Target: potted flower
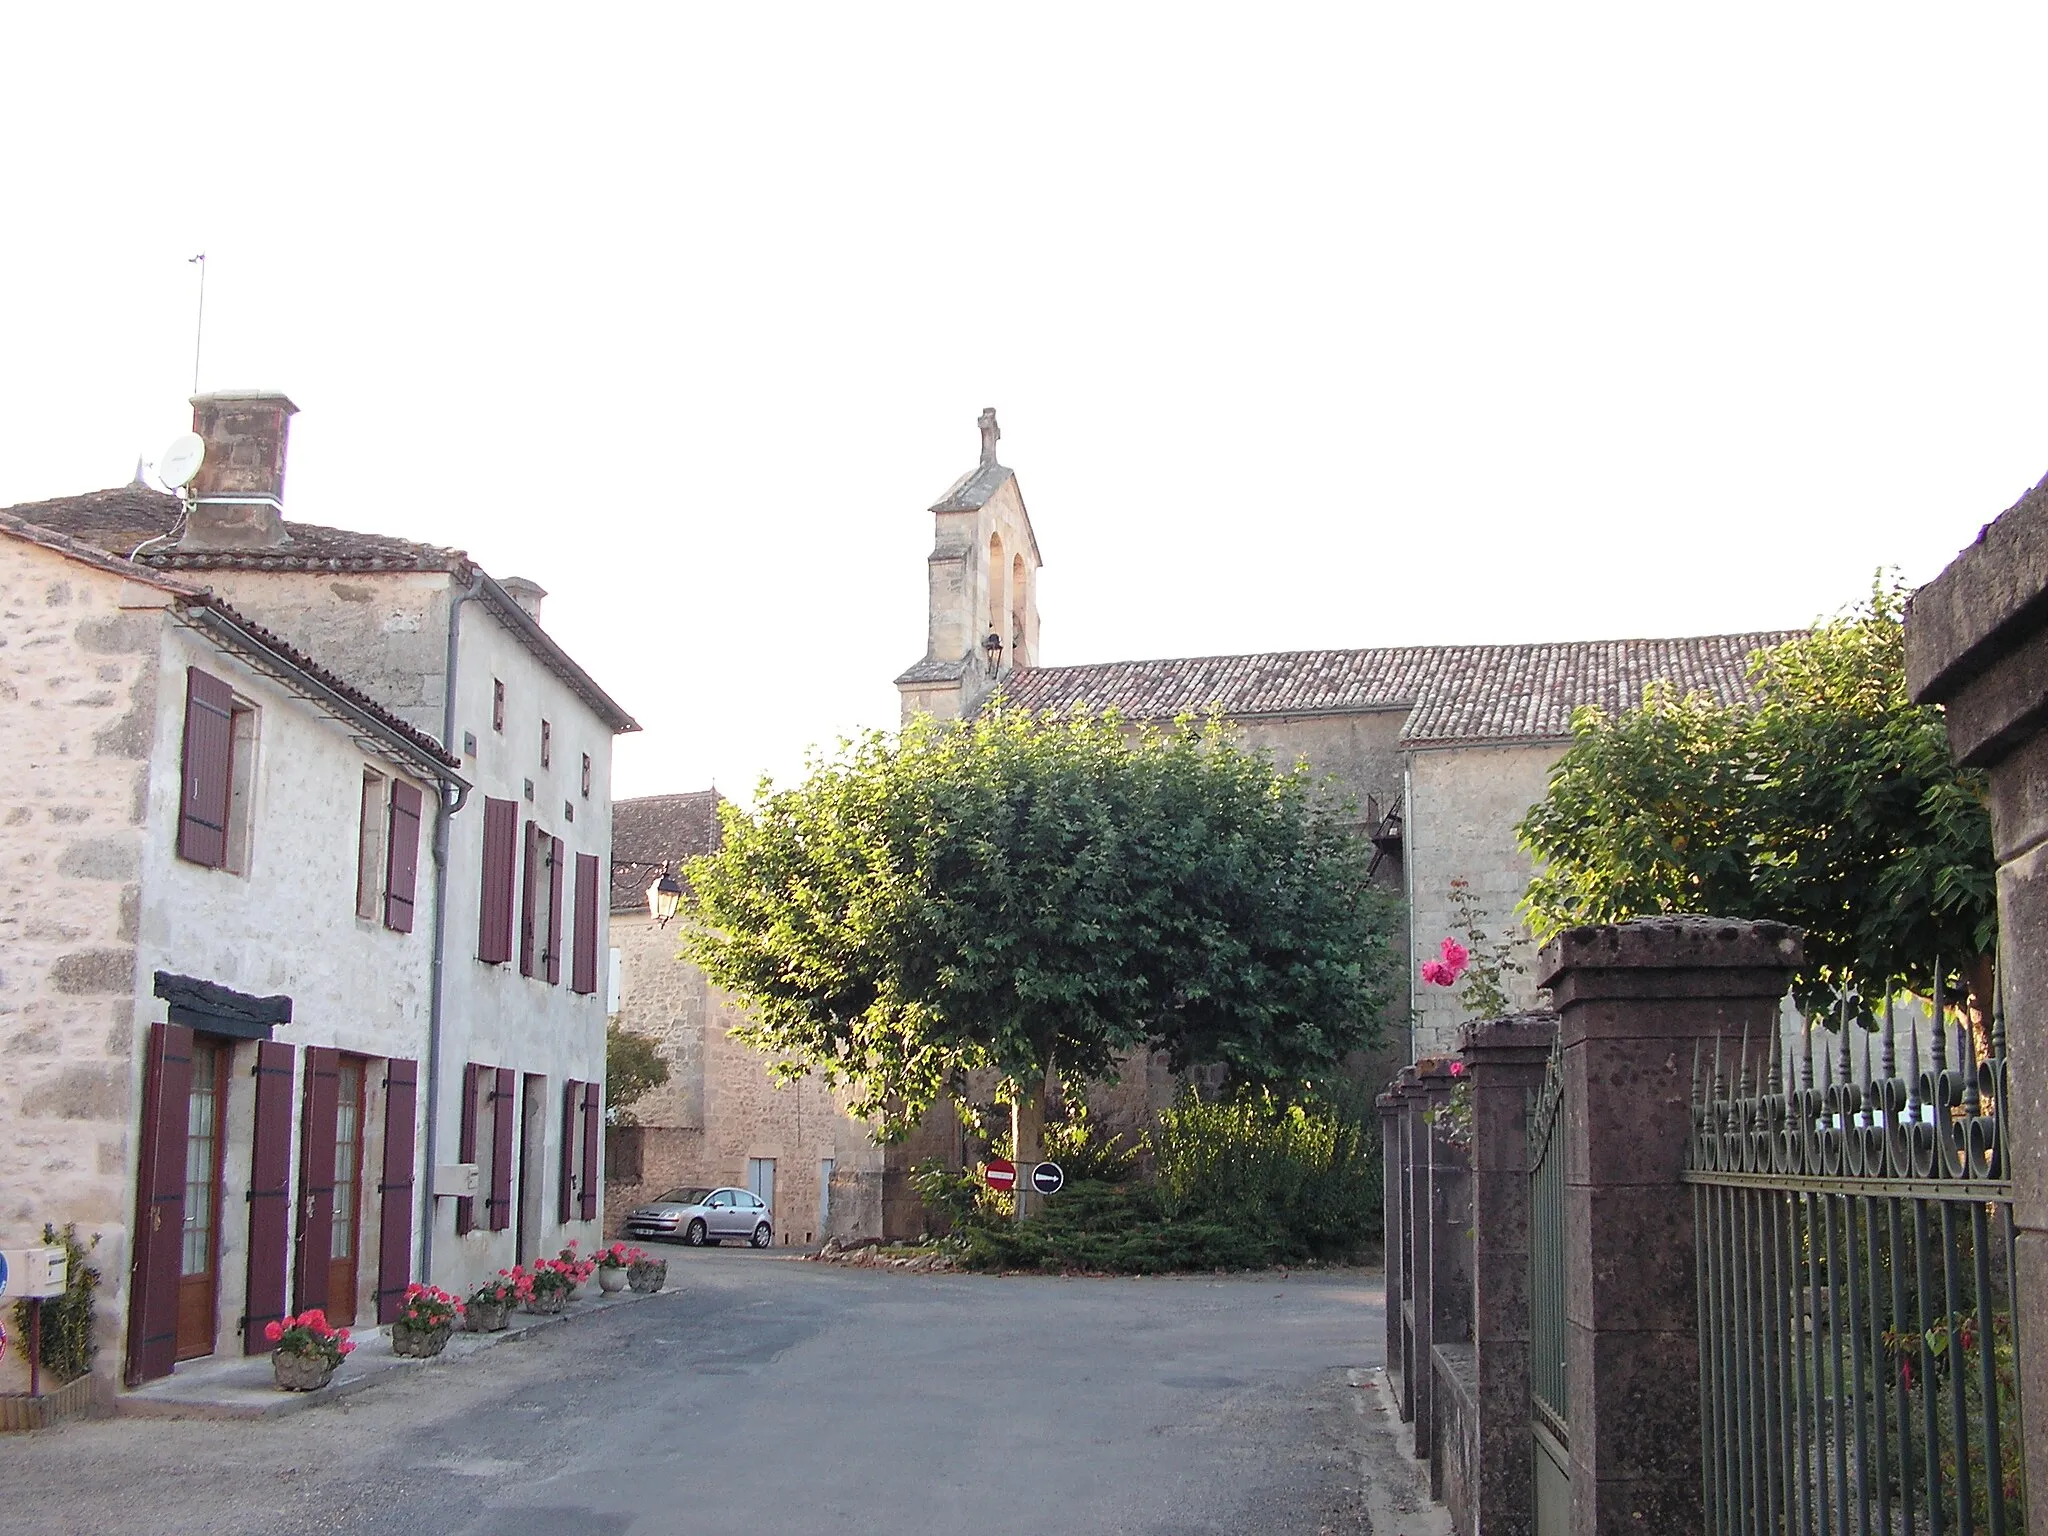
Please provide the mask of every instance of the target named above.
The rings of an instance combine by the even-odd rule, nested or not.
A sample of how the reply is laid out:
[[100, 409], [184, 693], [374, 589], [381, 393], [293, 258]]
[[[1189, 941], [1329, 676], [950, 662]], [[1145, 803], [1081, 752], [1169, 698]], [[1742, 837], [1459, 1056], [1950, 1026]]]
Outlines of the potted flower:
[[436, 1287], [414, 1283], [407, 1287], [400, 1317], [393, 1322], [391, 1333], [393, 1353], [401, 1358], [432, 1358], [442, 1352], [453, 1329], [466, 1308], [453, 1295]]
[[659, 1292], [665, 1284], [667, 1269], [667, 1260], [654, 1258], [638, 1248], [628, 1250], [627, 1280], [632, 1290], [641, 1293]]
[[265, 1336], [275, 1347], [273, 1353], [274, 1377], [279, 1388], [291, 1391], [313, 1391], [327, 1385], [338, 1365], [355, 1347], [346, 1328], [334, 1329], [327, 1321], [322, 1308], [312, 1308], [299, 1315], [271, 1321], [266, 1327]]
[[559, 1253], [555, 1262], [572, 1277], [569, 1295], [572, 1300], [578, 1293], [580, 1288], [588, 1281], [598, 1267], [596, 1259], [581, 1257], [577, 1251], [579, 1245], [577, 1239], [570, 1239]]
[[617, 1242], [595, 1254], [597, 1278], [602, 1293], [613, 1294], [626, 1288], [631, 1263], [637, 1258], [645, 1257], [638, 1249], [630, 1249], [622, 1242]]
[[465, 1314], [466, 1327], [472, 1331], [500, 1331], [508, 1326], [510, 1314], [532, 1296], [532, 1280], [524, 1269], [517, 1267], [510, 1270], [501, 1270], [495, 1278], [485, 1281], [470, 1293]]
[[558, 1260], [541, 1259], [535, 1262], [530, 1272], [528, 1292], [524, 1300], [526, 1311], [547, 1314], [561, 1312], [584, 1277], [579, 1266]]

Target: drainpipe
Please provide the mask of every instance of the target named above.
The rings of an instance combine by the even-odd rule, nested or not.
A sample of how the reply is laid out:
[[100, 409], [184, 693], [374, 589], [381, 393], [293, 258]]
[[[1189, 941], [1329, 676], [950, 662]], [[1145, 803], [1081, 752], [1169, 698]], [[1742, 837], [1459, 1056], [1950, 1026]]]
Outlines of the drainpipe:
[[[427, 1189], [420, 1229], [420, 1282], [432, 1284], [432, 1248], [438, 1208], [432, 1185], [437, 1164], [445, 955], [446, 908], [450, 819], [463, 802], [450, 806], [444, 791], [440, 812], [436, 819], [432, 848], [435, 871], [435, 909], [431, 971], [429, 1031], [427, 1066], [425, 1163]], [[461, 608], [480, 594], [488, 577], [479, 566], [466, 590], [455, 591], [451, 604], [444, 675], [444, 720], [442, 744], [452, 755], [456, 750], [457, 671]]]

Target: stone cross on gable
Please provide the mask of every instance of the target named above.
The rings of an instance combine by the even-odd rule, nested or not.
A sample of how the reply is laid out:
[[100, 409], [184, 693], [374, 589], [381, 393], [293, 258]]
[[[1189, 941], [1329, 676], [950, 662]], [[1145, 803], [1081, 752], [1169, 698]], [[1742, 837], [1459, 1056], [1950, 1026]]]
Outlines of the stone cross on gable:
[[997, 425], [995, 407], [984, 408], [979, 418], [979, 427], [981, 435], [981, 465], [990, 466], [997, 464], [997, 442], [1001, 434]]

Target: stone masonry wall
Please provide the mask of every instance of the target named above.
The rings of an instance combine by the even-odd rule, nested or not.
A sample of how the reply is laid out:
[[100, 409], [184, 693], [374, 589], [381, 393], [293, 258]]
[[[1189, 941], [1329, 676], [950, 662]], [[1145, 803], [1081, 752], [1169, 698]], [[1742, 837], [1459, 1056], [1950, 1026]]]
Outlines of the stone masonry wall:
[[[149, 781], [161, 614], [122, 609], [121, 601], [159, 602], [160, 594], [11, 539], [0, 539], [0, 706], [8, 725], [0, 737], [0, 1248], [36, 1243], [45, 1221], [102, 1237], [92, 1260], [102, 1272], [99, 1374], [111, 1380], [118, 1368], [127, 1265], [132, 1104], [138, 1091], [132, 1024], [142, 827]], [[25, 1390], [25, 1348], [14, 1348], [0, 1367], [0, 1391]]]

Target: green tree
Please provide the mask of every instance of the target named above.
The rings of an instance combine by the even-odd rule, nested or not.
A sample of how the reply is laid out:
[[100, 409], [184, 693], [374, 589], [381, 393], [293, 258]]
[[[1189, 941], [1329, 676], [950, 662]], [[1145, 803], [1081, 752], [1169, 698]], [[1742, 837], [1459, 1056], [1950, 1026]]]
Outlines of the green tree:
[[616, 1124], [634, 1124], [635, 1117], [631, 1107], [648, 1093], [668, 1082], [669, 1068], [655, 1041], [645, 1035], [611, 1024], [607, 1033], [606, 1098], [608, 1117]]
[[998, 707], [963, 725], [916, 720], [898, 735], [871, 734], [818, 761], [798, 788], [763, 787], [753, 814], [726, 805], [723, 846], [689, 866], [694, 908], [686, 952], [745, 1006], [751, 1022], [735, 1033], [780, 1059], [773, 1070], [788, 1080], [814, 1071], [851, 1089], [852, 1109], [899, 1137], [970, 1070], [996, 1069], [1006, 1102], [1042, 1109], [1045, 1076], [1109, 1077], [1123, 1054], [1142, 1045], [1168, 1051], [1175, 1066], [1225, 1062], [1240, 1082], [1299, 1082], [1337, 1069], [1348, 1052], [1375, 1042], [1396, 974], [1394, 902], [1367, 882], [1367, 850], [1304, 768], [1278, 772], [1265, 757], [1237, 748], [1220, 720], [1133, 732], [1113, 715], [1040, 716]]
[[1880, 579], [1867, 603], [1750, 659], [1755, 701], [1731, 706], [1653, 686], [1639, 707], [1614, 717], [1590, 708], [1574, 715], [1572, 745], [1552, 771], [1548, 794], [1518, 825], [1519, 841], [1540, 863], [1521, 910], [1540, 937], [1567, 926], [1672, 911], [1782, 920], [1805, 929], [1807, 968], [1796, 984], [1805, 1006], [1832, 1007], [1846, 990], [1860, 1019], [1895, 985], [1926, 994], [1939, 966], [1945, 987], [1966, 989], [1983, 1012], [1996, 936], [1994, 869], [1982, 776], [1953, 764], [1940, 710], [1910, 703], [1903, 667], [1904, 589]]

